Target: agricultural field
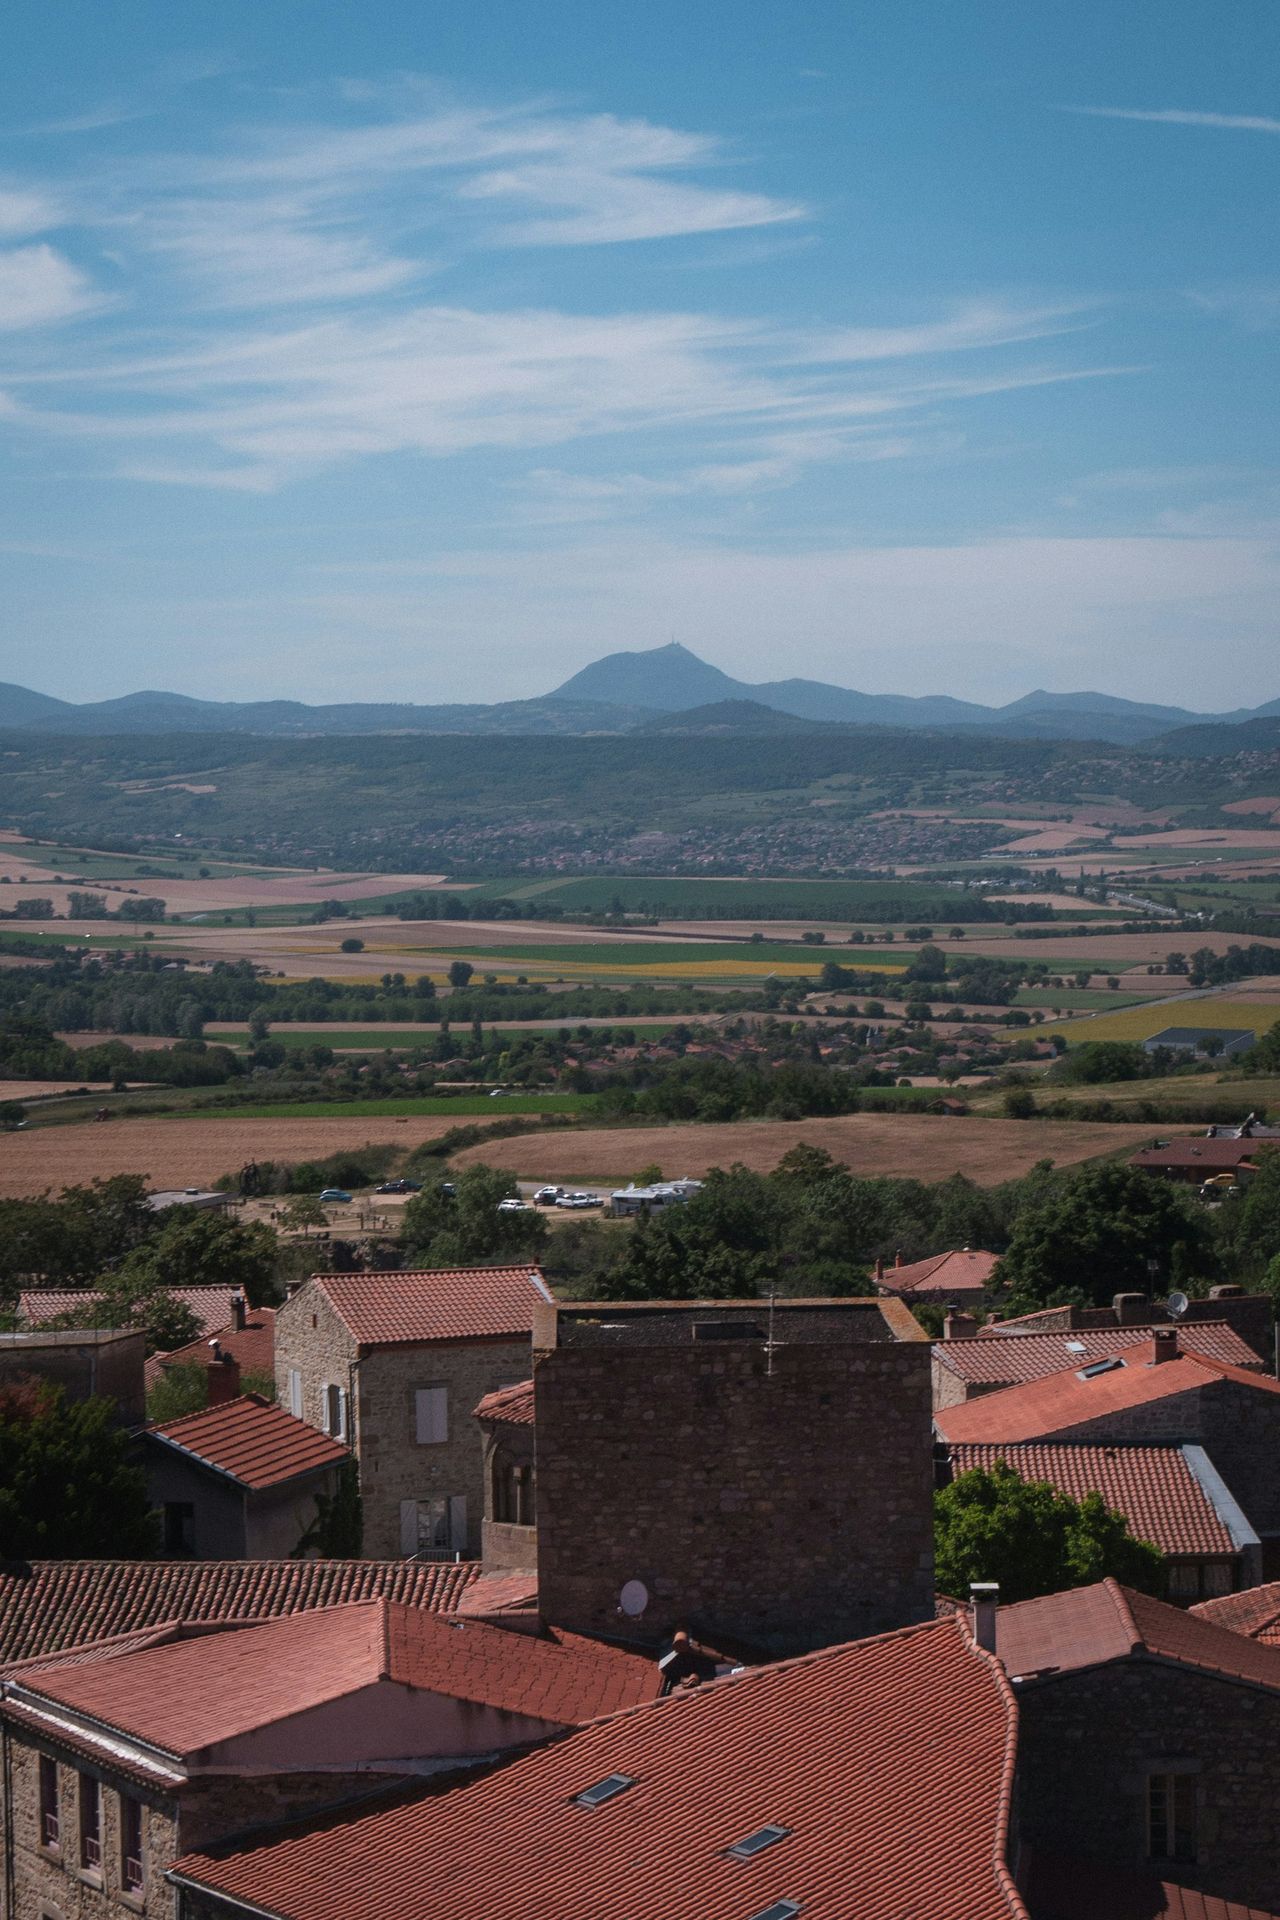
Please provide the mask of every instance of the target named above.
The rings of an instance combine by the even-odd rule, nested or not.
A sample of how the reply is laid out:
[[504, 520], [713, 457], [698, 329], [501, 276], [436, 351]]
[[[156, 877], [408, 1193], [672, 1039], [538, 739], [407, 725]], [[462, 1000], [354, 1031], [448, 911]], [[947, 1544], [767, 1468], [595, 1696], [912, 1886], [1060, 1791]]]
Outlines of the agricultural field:
[[1070, 1044], [1107, 1040], [1141, 1042], [1171, 1025], [1249, 1029], [1260, 1036], [1280, 1019], [1280, 988], [1272, 981], [1269, 997], [1241, 995], [1238, 985], [1231, 989], [1231, 998], [1199, 994], [1186, 998], [1184, 1004], [1150, 1003], [1070, 1021], [1044, 1024], [1038, 1031], [1043, 1037], [1061, 1033]]
[[[208, 1185], [252, 1159], [297, 1162], [322, 1158], [342, 1150], [392, 1143], [406, 1153], [448, 1132], [456, 1121], [436, 1114], [279, 1119], [245, 1119], [230, 1108], [223, 1118], [144, 1116], [116, 1119], [105, 1125], [90, 1121], [60, 1126], [55, 1133], [43, 1128], [4, 1135], [0, 1158], [0, 1198], [21, 1198], [122, 1173], [141, 1173], [153, 1189], [171, 1189]], [[490, 1148], [490, 1157], [501, 1164], [504, 1141]]]
[[498, 1163], [526, 1177], [564, 1182], [623, 1181], [648, 1164], [659, 1164], [667, 1177], [700, 1177], [710, 1169], [741, 1163], [757, 1171], [770, 1171], [791, 1147], [804, 1143], [824, 1150], [859, 1175], [912, 1177], [933, 1182], [961, 1172], [982, 1185], [993, 1185], [1025, 1174], [1043, 1157], [1063, 1166], [1134, 1150], [1151, 1139], [1151, 1125], [1086, 1123], [887, 1114], [856, 1114], [791, 1122], [762, 1120], [713, 1125], [676, 1125], [534, 1133], [462, 1150], [452, 1164]]
[[[277, 1021], [270, 1029], [270, 1038], [290, 1051], [300, 1051], [315, 1045], [326, 1045], [338, 1053], [376, 1053], [384, 1050], [407, 1051], [434, 1045], [440, 1036], [439, 1026], [406, 1027], [374, 1022], [333, 1025], [295, 1025]], [[585, 1026], [594, 1029], [624, 1025], [651, 1040], [661, 1039], [677, 1023], [671, 1019], [648, 1016], [627, 1016], [623, 1021], [604, 1016], [557, 1021], [551, 1020], [483, 1023], [486, 1037], [534, 1033], [556, 1035]], [[207, 1022], [204, 1031], [207, 1041], [244, 1049], [250, 1044], [246, 1022]], [[89, 1045], [109, 1036], [61, 1036], [74, 1045]], [[166, 1040], [149, 1041], [130, 1036], [130, 1045], [167, 1045]]]
[[452, 1096], [413, 1096], [395, 1099], [372, 1099], [340, 1103], [320, 1101], [277, 1102], [235, 1107], [236, 1118], [284, 1120], [341, 1117], [360, 1123], [367, 1117], [388, 1118], [425, 1115], [463, 1119], [499, 1120], [508, 1117], [565, 1113], [576, 1114], [592, 1112], [596, 1104], [595, 1095], [570, 1093], [493, 1095], [481, 1093]]

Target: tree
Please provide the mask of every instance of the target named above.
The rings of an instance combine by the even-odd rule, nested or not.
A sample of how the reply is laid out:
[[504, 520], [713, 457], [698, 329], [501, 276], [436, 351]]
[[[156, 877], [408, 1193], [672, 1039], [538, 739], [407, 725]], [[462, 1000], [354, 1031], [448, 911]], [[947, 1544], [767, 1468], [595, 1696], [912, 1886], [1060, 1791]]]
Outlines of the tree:
[[1053, 1079], [1081, 1084], [1098, 1084], [1131, 1080], [1148, 1076], [1152, 1070], [1152, 1061], [1140, 1044], [1120, 1041], [1087, 1041], [1070, 1049], [1061, 1059], [1054, 1069]]
[[448, 978], [451, 988], [458, 991], [465, 990], [474, 974], [474, 967], [469, 963], [463, 960], [455, 960], [450, 965], [448, 971]]
[[457, 1176], [454, 1195], [445, 1194], [441, 1188], [427, 1189], [415, 1196], [404, 1209], [402, 1232], [405, 1246], [421, 1265], [441, 1267], [536, 1258], [547, 1237], [546, 1217], [536, 1209], [502, 1211], [499, 1203], [518, 1194], [515, 1174], [483, 1165], [468, 1167]]
[[168, 1288], [187, 1288], [215, 1284], [242, 1291], [252, 1306], [261, 1305], [275, 1297], [275, 1270], [279, 1247], [276, 1233], [264, 1222], [240, 1222], [222, 1213], [174, 1207], [165, 1217], [159, 1231], [126, 1259], [119, 1270], [122, 1277]]
[[996, 1275], [1028, 1309], [1073, 1293], [1089, 1303], [1104, 1304], [1119, 1291], [1151, 1292], [1154, 1283], [1195, 1275], [1212, 1273], [1216, 1264], [1207, 1219], [1174, 1185], [1136, 1168], [1110, 1165], [1084, 1171], [1069, 1178], [1039, 1201], [1024, 1207], [1015, 1221]]
[[1079, 1503], [1042, 1482], [1025, 1481], [1002, 1460], [991, 1469], [965, 1472], [934, 1495], [935, 1533], [935, 1579], [939, 1591], [959, 1598], [967, 1595], [970, 1581], [998, 1581], [1003, 1602], [1017, 1602], [1111, 1577], [1138, 1591], [1159, 1592], [1164, 1564], [1157, 1548], [1132, 1536], [1123, 1515], [1108, 1509], [1098, 1493], [1090, 1493]]
[[101, 1397], [67, 1403], [61, 1390], [35, 1381], [0, 1388], [0, 1560], [84, 1558], [131, 1559], [150, 1557], [158, 1547], [156, 1519], [149, 1506], [144, 1473], [130, 1463], [131, 1442], [117, 1423], [114, 1403]]
[[147, 1353], [168, 1352], [191, 1343], [199, 1336], [200, 1322], [190, 1307], [172, 1294], [155, 1274], [144, 1268], [131, 1270], [127, 1264], [107, 1275], [91, 1297], [50, 1324], [63, 1327], [143, 1329], [147, 1337]]
[[352, 936], [342, 940], [340, 944], [340, 951], [349, 954], [358, 953], [364, 951], [364, 943], [362, 939]]
[[1021, 1120], [1033, 1117], [1038, 1112], [1033, 1092], [1027, 1087], [1014, 1086], [1008, 1089], [1004, 1094], [1002, 1104], [1003, 1112], [1006, 1117]]
[[209, 1376], [206, 1368], [198, 1364], [184, 1364], [163, 1368], [147, 1395], [146, 1407], [148, 1420], [156, 1425], [206, 1409], [208, 1402]]
[[333, 1495], [316, 1494], [317, 1515], [293, 1551], [292, 1558], [315, 1557], [326, 1559], [357, 1559], [361, 1556], [363, 1541], [363, 1516], [357, 1464], [353, 1459], [339, 1466]]
[[312, 1227], [323, 1228], [327, 1223], [327, 1216], [323, 1206], [315, 1194], [299, 1194], [291, 1198], [282, 1210], [281, 1215], [282, 1224], [289, 1230], [301, 1230], [307, 1235]]

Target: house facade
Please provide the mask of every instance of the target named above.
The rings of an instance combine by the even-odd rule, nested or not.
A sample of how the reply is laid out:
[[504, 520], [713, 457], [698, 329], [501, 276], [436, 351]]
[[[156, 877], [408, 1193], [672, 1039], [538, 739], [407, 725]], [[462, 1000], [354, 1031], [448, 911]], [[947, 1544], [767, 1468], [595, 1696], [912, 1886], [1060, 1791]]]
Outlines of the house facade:
[[372, 1557], [475, 1558], [481, 1550], [485, 1463], [472, 1412], [485, 1395], [528, 1378], [533, 1310], [552, 1298], [537, 1269], [521, 1268], [316, 1275], [278, 1310], [275, 1331], [276, 1381], [280, 1403], [296, 1416], [352, 1448], [359, 1465], [364, 1521], [364, 1551]]

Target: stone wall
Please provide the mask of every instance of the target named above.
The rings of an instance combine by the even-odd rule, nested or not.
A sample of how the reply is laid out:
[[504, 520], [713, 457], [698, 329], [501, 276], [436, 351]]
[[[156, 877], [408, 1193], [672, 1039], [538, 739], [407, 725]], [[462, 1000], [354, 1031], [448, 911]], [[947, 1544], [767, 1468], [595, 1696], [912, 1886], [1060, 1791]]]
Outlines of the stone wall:
[[[933, 1612], [929, 1345], [883, 1339], [879, 1343], [782, 1344], [771, 1358], [752, 1340], [637, 1348], [555, 1347], [535, 1352], [539, 1591], [544, 1616], [569, 1628], [658, 1639], [680, 1623], [714, 1644], [718, 1636], [778, 1652], [800, 1651], [925, 1619]], [[631, 1579], [647, 1587], [650, 1603], [634, 1629], [619, 1610], [620, 1590]]]
[[[363, 1355], [358, 1366], [357, 1436], [364, 1515], [364, 1554], [373, 1558], [395, 1558], [401, 1553], [400, 1502], [441, 1496], [464, 1497], [467, 1503], [466, 1557], [480, 1554], [485, 1497], [484, 1441], [473, 1411], [485, 1394], [528, 1378], [531, 1350], [528, 1335], [512, 1339], [376, 1349]], [[419, 1388], [439, 1385], [448, 1389], [446, 1441], [421, 1445], [416, 1441], [415, 1392]]]
[[[86, 1873], [79, 1869], [79, 1781], [81, 1764], [49, 1745], [27, 1740], [11, 1731], [5, 1789], [9, 1799], [6, 1828], [12, 1835], [12, 1859], [5, 1864], [12, 1895], [4, 1903], [5, 1920], [44, 1920], [48, 1914], [63, 1920], [123, 1920], [123, 1916], [146, 1916], [146, 1920], [168, 1920], [172, 1913], [172, 1891], [162, 1876], [175, 1857], [176, 1803], [151, 1789], [134, 1788], [99, 1769], [91, 1769], [102, 1782], [102, 1872]], [[142, 1899], [124, 1892], [122, 1878], [120, 1793], [127, 1792], [143, 1804], [143, 1852], [145, 1883]], [[57, 1759], [61, 1840], [58, 1850], [44, 1848], [40, 1834], [39, 1757], [43, 1753]]]
[[1280, 1698], [1259, 1689], [1138, 1659], [1019, 1688], [1020, 1728], [1016, 1796], [1018, 1827], [1024, 1841], [1057, 1853], [1076, 1854], [1135, 1868], [1147, 1867], [1146, 1784], [1149, 1774], [1174, 1771], [1195, 1775], [1198, 1841], [1196, 1862], [1179, 1862], [1167, 1877], [1272, 1911], [1280, 1904]]

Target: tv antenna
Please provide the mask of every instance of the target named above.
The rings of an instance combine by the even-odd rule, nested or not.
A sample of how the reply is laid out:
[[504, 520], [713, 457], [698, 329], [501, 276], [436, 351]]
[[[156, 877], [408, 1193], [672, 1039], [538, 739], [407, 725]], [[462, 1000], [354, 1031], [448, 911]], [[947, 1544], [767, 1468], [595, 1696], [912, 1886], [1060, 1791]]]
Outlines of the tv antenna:
[[776, 1285], [770, 1284], [767, 1335], [764, 1350], [766, 1357], [766, 1377], [773, 1377], [773, 1358], [778, 1344], [775, 1339], [775, 1317]]

